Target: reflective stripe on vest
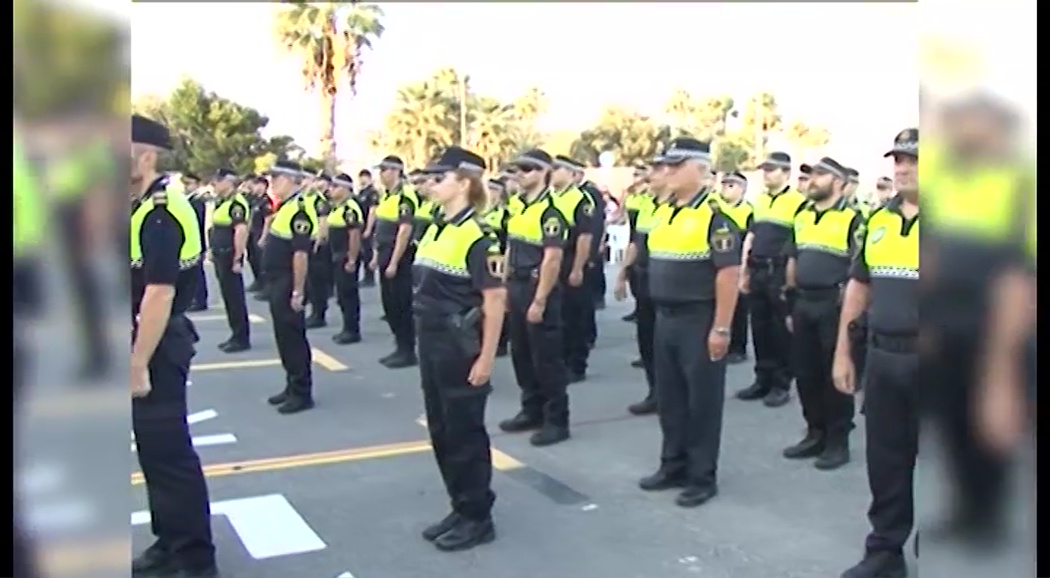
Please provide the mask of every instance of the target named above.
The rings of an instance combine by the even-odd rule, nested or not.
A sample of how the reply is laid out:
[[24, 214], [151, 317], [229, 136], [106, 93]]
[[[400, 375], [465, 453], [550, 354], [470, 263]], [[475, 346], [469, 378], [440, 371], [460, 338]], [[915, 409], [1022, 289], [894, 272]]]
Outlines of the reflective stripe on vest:
[[709, 230], [714, 214], [714, 210], [708, 200], [702, 196], [688, 206], [682, 207], [668, 207], [667, 218], [658, 221], [647, 235], [647, 246], [650, 260], [683, 261], [706, 261], [710, 259]]
[[348, 211], [356, 217], [354, 222], [359, 223], [363, 222], [363, 212], [358, 202], [354, 198], [350, 198], [332, 208], [328, 220], [328, 224], [330, 228], [343, 228], [347, 227], [346, 214]]
[[318, 225], [317, 218], [309, 203], [301, 195], [294, 199], [290, 199], [280, 205], [271, 222], [270, 226], [269, 233], [280, 239], [289, 240], [293, 239], [293, 226], [292, 222], [294, 217], [301, 212], [305, 213], [310, 220], [313, 226], [311, 236], [316, 236]]
[[754, 223], [769, 223], [789, 228], [793, 226], [795, 215], [801, 205], [807, 201], [806, 197], [793, 188], [789, 189], [776, 195], [765, 193], [759, 195], [754, 206]]
[[800, 212], [796, 217], [794, 223], [794, 236], [796, 248], [800, 251], [815, 251], [841, 257], [850, 257], [850, 226], [857, 214], [854, 209], [844, 206], [833, 207], [818, 212], [814, 207], [810, 206]]
[[238, 193], [233, 196], [226, 199], [220, 199], [218, 204], [214, 209], [212, 215], [212, 225], [227, 227], [233, 225], [233, 219], [230, 210], [236, 204], [240, 204], [244, 212], [243, 219], [246, 223], [250, 218], [249, 205], [246, 198], [242, 194]]
[[460, 224], [448, 223], [441, 225], [433, 224], [428, 227], [419, 244], [415, 258], [414, 265], [455, 277], [469, 279], [468, 254], [474, 243], [489, 234], [471, 213]]
[[544, 212], [549, 208], [557, 209], [554, 198], [549, 191], [544, 191], [535, 201], [526, 205], [523, 200], [522, 210], [509, 218], [507, 228], [508, 239], [519, 241], [531, 245], [542, 246], [544, 237], [543, 230], [545, 224], [541, 222]]
[[398, 189], [390, 193], [386, 194], [376, 207], [375, 212], [376, 218], [383, 221], [396, 222], [400, 219], [400, 207], [402, 194], [415, 201], [415, 206], [419, 206], [418, 195], [410, 185], [402, 184]]
[[864, 248], [864, 257], [872, 278], [919, 279], [919, 220], [917, 216], [907, 235], [903, 230], [904, 222], [902, 216], [891, 210], [882, 209], [873, 213], [867, 225], [867, 231]]

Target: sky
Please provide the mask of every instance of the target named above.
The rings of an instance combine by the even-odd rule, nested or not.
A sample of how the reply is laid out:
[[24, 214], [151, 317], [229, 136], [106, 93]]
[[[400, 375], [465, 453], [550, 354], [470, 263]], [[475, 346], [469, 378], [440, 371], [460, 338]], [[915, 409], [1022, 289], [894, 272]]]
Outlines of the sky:
[[[618, 104], [656, 115], [676, 87], [700, 96], [729, 93], [740, 101], [758, 90], [775, 93], [786, 121], [796, 118], [830, 129], [834, 141], [826, 152], [870, 175], [888, 170], [880, 156], [899, 129], [917, 125], [918, 47], [919, 20], [916, 4], [590, 3], [385, 3], [387, 32], [366, 58], [356, 98], [342, 100], [338, 112], [339, 156], [358, 164], [368, 164], [367, 132], [381, 127], [398, 86], [423, 78], [444, 65], [469, 73], [474, 90], [508, 100], [536, 85], [548, 95], [550, 112], [542, 119], [543, 128], [582, 130], [594, 123], [603, 104]], [[271, 118], [268, 134], [289, 134], [312, 153], [317, 147], [319, 109], [316, 97], [303, 91], [295, 60], [283, 54], [272, 36], [275, 3], [135, 3], [130, 7], [132, 96], [168, 93], [185, 74], [225, 97], [255, 107]]]

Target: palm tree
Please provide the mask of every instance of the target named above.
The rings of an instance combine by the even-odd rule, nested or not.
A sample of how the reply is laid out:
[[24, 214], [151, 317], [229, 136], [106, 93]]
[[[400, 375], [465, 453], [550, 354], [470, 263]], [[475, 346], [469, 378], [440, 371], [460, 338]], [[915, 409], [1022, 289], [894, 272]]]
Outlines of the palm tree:
[[385, 29], [381, 21], [385, 14], [377, 4], [363, 4], [355, 1], [320, 3], [316, 4], [297, 1], [277, 14], [276, 34], [279, 41], [287, 51], [299, 57], [302, 63], [302, 74], [306, 90], [317, 93], [322, 108], [320, 150], [328, 169], [333, 171], [337, 163], [335, 135], [337, 96], [347, 89], [351, 95], [356, 94], [356, 86], [362, 66], [364, 50], [372, 48], [373, 42], [381, 37]]

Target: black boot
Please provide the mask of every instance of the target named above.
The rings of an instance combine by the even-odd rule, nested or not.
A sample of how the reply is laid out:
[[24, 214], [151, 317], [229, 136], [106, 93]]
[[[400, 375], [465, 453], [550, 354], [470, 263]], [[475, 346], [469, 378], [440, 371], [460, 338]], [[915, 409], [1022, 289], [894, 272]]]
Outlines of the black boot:
[[495, 527], [490, 517], [483, 520], [474, 520], [463, 518], [449, 530], [434, 540], [435, 547], [442, 551], [460, 551], [470, 549], [491, 542], [495, 539]]
[[424, 540], [432, 542], [444, 534], [451, 530], [461, 521], [462, 517], [459, 513], [453, 511], [440, 521], [429, 526], [422, 531], [422, 536]]
[[680, 488], [685, 486], [686, 480], [685, 475], [678, 472], [673, 472], [662, 468], [652, 474], [641, 479], [638, 484], [640, 488], [645, 491], [661, 491], [669, 489]]
[[770, 390], [769, 387], [757, 381], [748, 387], [742, 390], [738, 391], [735, 395], [737, 399], [747, 401], [762, 399], [767, 395]]
[[783, 450], [782, 454], [785, 458], [792, 459], [800, 459], [816, 457], [824, 451], [825, 445], [825, 438], [823, 434], [820, 430], [811, 427], [807, 432], [806, 436], [799, 442]]
[[141, 554], [133, 559], [131, 563], [132, 576], [166, 576], [174, 573], [178, 571], [178, 565], [168, 550], [157, 541]]
[[541, 447], [553, 445], [569, 439], [570, 435], [568, 426], [561, 426], [545, 423], [540, 430], [534, 433], [530, 438], [530, 444], [537, 447]]
[[649, 415], [657, 412], [657, 405], [656, 400], [650, 396], [641, 401], [628, 406], [628, 412], [635, 416]]
[[908, 575], [906, 563], [902, 553], [879, 552], [866, 554], [861, 561], [841, 574], [841, 578], [904, 578]]
[[521, 410], [517, 415], [509, 419], [504, 420], [499, 423], [499, 427], [502, 431], [510, 433], [516, 433], [539, 429], [543, 424], [542, 418], [538, 416], [533, 416]]
[[278, 406], [282, 405], [288, 400], [289, 396], [287, 390], [281, 392], [271, 396], [267, 399], [267, 403], [271, 405]]
[[362, 340], [360, 333], [343, 330], [332, 337], [333, 342], [341, 345], [357, 343]]
[[327, 325], [326, 320], [324, 314], [312, 314], [305, 320], [305, 325], [307, 329], [312, 329], [325, 327]]
[[767, 394], [763, 398], [763, 403], [766, 407], [773, 408], [780, 407], [786, 404], [790, 401], [790, 394], [788, 390], [784, 388], [777, 387], [769, 390]]
[[401, 350], [385, 360], [381, 363], [388, 368], [393, 369], [398, 369], [416, 366], [418, 364], [418, 360], [414, 352], [409, 350]]
[[851, 458], [848, 441], [848, 437], [840, 434], [828, 436], [827, 442], [823, 451], [814, 463], [814, 467], [820, 470], [828, 471], [837, 469], [849, 463]]
[[299, 413], [313, 408], [315, 406], [313, 399], [297, 395], [289, 395], [282, 404], [277, 407], [278, 413], [285, 414], [290, 414]]

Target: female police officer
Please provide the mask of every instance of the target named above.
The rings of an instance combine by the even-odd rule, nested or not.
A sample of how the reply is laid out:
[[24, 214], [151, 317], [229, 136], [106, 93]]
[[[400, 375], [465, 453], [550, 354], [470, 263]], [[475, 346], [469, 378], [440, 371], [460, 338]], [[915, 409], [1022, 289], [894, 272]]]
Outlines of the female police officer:
[[495, 532], [490, 513], [495, 496], [490, 487], [492, 470], [489, 439], [485, 426], [485, 407], [491, 387], [489, 382], [506, 306], [506, 294], [502, 285], [503, 261], [496, 236], [480, 218], [487, 201], [482, 175], [486, 164], [477, 154], [452, 146], [438, 161], [439, 176], [432, 188], [432, 198], [442, 208], [420, 241], [415, 262], [417, 289], [413, 304], [416, 315], [420, 372], [428, 427], [435, 457], [452, 504], [452, 512], [441, 521], [423, 530], [423, 537], [445, 551], [463, 550], [494, 540]]

